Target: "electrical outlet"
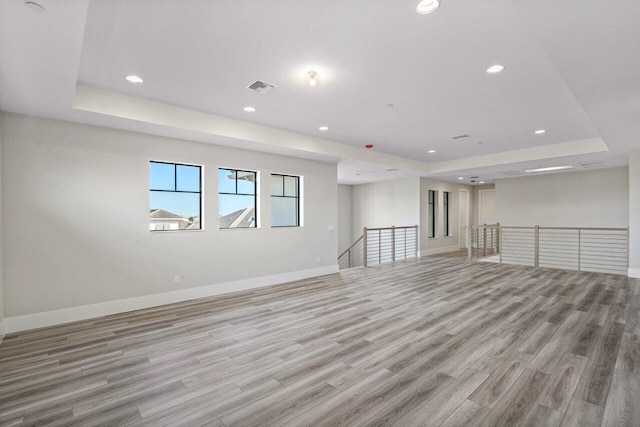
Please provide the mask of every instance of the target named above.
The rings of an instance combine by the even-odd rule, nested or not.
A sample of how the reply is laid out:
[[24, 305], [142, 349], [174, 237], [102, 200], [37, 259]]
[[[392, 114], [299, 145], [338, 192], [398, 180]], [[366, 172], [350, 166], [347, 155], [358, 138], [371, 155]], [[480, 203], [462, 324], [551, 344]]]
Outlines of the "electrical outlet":
[[175, 285], [179, 285], [180, 283], [180, 276], [176, 275], [175, 277], [174, 275], [174, 283]]

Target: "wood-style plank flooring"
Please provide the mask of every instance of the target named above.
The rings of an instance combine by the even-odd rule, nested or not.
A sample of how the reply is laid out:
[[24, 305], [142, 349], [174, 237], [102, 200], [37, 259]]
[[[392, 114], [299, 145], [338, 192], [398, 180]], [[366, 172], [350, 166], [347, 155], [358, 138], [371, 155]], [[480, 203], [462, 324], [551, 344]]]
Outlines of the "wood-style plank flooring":
[[472, 262], [449, 258], [425, 258], [370, 268], [358, 268], [319, 278], [101, 318], [7, 336], [0, 347], [0, 425], [72, 425], [301, 426], [305, 425], [484, 426], [640, 426], [640, 281], [619, 276]]

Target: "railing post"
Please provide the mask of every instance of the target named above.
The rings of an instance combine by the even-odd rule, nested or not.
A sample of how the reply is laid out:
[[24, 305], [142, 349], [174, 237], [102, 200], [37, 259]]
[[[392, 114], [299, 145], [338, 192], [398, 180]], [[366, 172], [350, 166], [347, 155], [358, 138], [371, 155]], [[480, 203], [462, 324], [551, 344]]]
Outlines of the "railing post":
[[466, 226], [467, 230], [466, 228], [465, 232], [467, 240], [467, 252], [468, 260], [471, 261], [472, 259], [472, 244], [471, 240], [472, 232], [472, 224], [470, 224]]
[[534, 240], [534, 266], [539, 268], [539, 225], [536, 225], [534, 231], [535, 229]]
[[501, 239], [501, 237], [500, 222], [496, 223], [497, 227], [497, 243], [496, 241], [497, 248], [496, 246], [497, 253], [500, 253]]
[[483, 254], [486, 258], [487, 254], [487, 231], [486, 224], [484, 224], [483, 231]]
[[381, 252], [382, 246], [381, 229], [378, 229], [378, 235], [379, 233], [378, 242], [378, 256], [379, 264], [381, 264]]
[[392, 226], [392, 261], [395, 261], [395, 240], [395, 226]]
[[578, 232], [578, 271], [581, 271], [581, 229], [579, 229]]
[[480, 230], [479, 226], [477, 226], [476, 231], [476, 257], [479, 258], [480, 252], [479, 243], [480, 245], [479, 236], [479, 230]]
[[348, 253], [348, 268], [351, 268], [351, 250], [349, 250]]
[[368, 239], [367, 231], [367, 227], [363, 227], [363, 266], [366, 267], [368, 266], [367, 243]]
[[500, 261], [500, 264], [502, 264], [503, 259], [502, 255], [502, 251], [500, 249], [502, 245], [501, 239], [503, 234], [501, 230], [500, 229], [499, 222], [498, 225], [498, 245]]
[[494, 251], [494, 230], [495, 229], [491, 228], [491, 238], [490, 255], [493, 255]]

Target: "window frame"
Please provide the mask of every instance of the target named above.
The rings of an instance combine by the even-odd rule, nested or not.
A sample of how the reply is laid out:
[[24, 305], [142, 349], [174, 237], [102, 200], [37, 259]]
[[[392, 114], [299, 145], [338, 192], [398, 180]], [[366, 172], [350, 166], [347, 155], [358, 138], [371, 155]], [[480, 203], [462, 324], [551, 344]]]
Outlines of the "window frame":
[[[196, 229], [173, 229], [153, 230], [149, 229], [149, 233], [160, 232], [195, 232], [204, 231], [204, 207], [203, 203], [204, 183], [204, 165], [154, 160], [149, 160], [148, 163], [150, 169], [151, 163], [173, 165], [174, 169], [174, 190], [168, 190], [152, 189], [150, 180], [149, 182], [149, 193], [154, 192], [176, 193], [199, 194], [199, 208], [200, 228]], [[197, 167], [199, 171], [199, 185], [200, 191], [195, 191], [177, 190], [177, 181], [178, 183], [177, 170], [177, 166], [193, 167]]]
[[429, 225], [428, 230], [428, 238], [435, 239], [437, 234], [436, 231], [436, 214], [437, 194], [437, 190], [428, 190], [428, 224]]
[[[294, 198], [297, 200], [296, 207], [296, 225], [275, 225], [271, 222], [271, 229], [272, 228], [297, 228], [301, 227], [300, 206], [301, 191], [301, 187], [302, 177], [298, 175], [285, 174], [281, 173], [271, 173], [270, 177], [277, 176], [283, 177], [282, 183], [283, 187], [282, 196], [270, 194], [271, 198], [275, 197], [286, 198]], [[285, 177], [297, 178], [297, 183], [296, 187], [297, 189], [297, 196], [286, 196], [285, 185]], [[273, 211], [272, 209], [271, 221], [273, 222]], [[273, 203], [270, 205], [273, 206]]]
[[[252, 196], [254, 197], [254, 203], [255, 225], [252, 227], [236, 227], [222, 228], [218, 223], [218, 230], [244, 230], [257, 229], [259, 228], [258, 207], [258, 195], [259, 187], [258, 183], [259, 177], [259, 171], [224, 167], [218, 167], [218, 180], [220, 170], [232, 171], [236, 173], [235, 184], [236, 193], [220, 192], [220, 182], [218, 182], [218, 217], [220, 217], [220, 195], [229, 195]], [[246, 193], [238, 193], [238, 184], [237, 173], [242, 172], [252, 173], [255, 175], [254, 188], [254, 194]]]
[[450, 212], [451, 192], [447, 191], [443, 191], [443, 237], [451, 237], [450, 231]]

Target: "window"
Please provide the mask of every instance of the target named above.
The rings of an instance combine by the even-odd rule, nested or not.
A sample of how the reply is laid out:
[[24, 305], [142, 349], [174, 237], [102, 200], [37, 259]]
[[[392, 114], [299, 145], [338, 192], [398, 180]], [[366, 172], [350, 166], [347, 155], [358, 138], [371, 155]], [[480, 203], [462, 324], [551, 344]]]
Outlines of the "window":
[[150, 166], [150, 219], [149, 226], [151, 231], [200, 230], [201, 226], [202, 201], [201, 194], [201, 166], [151, 161]]
[[219, 169], [218, 175], [219, 191], [219, 220], [221, 229], [244, 228], [257, 228], [257, 207], [256, 202], [257, 176], [257, 172], [231, 169]]
[[450, 196], [451, 192], [443, 192], [443, 236], [450, 236]]
[[428, 190], [428, 234], [429, 238], [436, 238], [436, 212], [437, 196], [437, 192], [433, 190]]
[[296, 227], [300, 225], [299, 216], [299, 185], [300, 177], [294, 176], [275, 174], [271, 174], [271, 227]]

